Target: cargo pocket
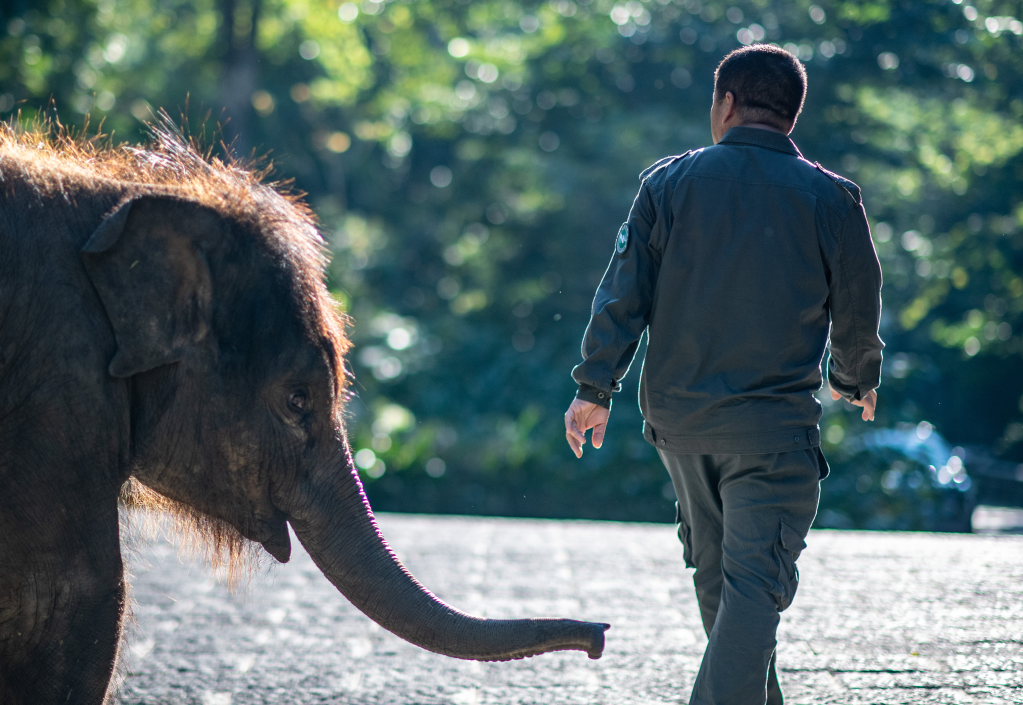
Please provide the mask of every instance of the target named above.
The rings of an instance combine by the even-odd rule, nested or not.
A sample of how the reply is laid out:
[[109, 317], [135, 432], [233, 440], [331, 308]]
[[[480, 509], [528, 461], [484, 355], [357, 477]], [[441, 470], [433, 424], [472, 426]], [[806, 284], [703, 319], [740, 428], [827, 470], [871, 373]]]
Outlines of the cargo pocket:
[[676, 520], [678, 537], [683, 547], [683, 557], [686, 568], [696, 568], [692, 558], [692, 549], [690, 529], [683, 516], [678, 502], [676, 502]]
[[781, 520], [779, 533], [774, 549], [774, 553], [777, 571], [776, 585], [773, 594], [776, 600], [778, 612], [782, 612], [790, 606], [798, 586], [798, 569], [795, 563], [801, 552], [806, 546], [801, 534]]
[[818, 463], [819, 476], [821, 480], [827, 477], [830, 473], [830, 467], [819, 445], [816, 449], [816, 455]]

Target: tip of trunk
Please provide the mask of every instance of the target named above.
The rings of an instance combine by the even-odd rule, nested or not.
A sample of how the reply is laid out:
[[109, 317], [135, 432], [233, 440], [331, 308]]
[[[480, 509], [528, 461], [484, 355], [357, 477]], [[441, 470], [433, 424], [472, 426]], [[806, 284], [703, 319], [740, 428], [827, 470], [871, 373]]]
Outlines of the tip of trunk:
[[597, 623], [592, 626], [599, 628], [599, 632], [595, 633], [592, 641], [591, 648], [587, 650], [588, 658], [595, 660], [601, 658], [605, 644], [605, 638], [604, 634], [612, 625], [605, 623]]
[[483, 661], [505, 661], [525, 658], [555, 651], [570, 650], [585, 651], [590, 659], [601, 659], [605, 645], [605, 632], [611, 625], [604, 623], [595, 623], [564, 619], [536, 619], [522, 621], [537, 624], [541, 633], [535, 637], [536, 641], [528, 646], [517, 650], [511, 650], [505, 654], [490, 656], [469, 656], [464, 658]]

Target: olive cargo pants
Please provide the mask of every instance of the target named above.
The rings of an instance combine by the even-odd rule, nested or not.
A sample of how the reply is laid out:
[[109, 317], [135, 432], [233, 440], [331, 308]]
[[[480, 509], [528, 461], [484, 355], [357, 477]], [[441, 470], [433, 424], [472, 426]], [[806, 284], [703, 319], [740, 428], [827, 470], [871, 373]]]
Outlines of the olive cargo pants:
[[789, 606], [797, 589], [798, 575], [795, 564], [817, 510], [821, 464], [825, 462], [818, 448], [783, 453], [738, 455], [692, 455], [658, 451], [672, 479], [678, 500], [678, 532], [687, 566], [696, 568], [694, 580], [702, 620], [709, 641], [691, 696], [690, 705], [782, 705], [783, 700], [775, 669], [776, 630], [780, 620], [779, 613]]

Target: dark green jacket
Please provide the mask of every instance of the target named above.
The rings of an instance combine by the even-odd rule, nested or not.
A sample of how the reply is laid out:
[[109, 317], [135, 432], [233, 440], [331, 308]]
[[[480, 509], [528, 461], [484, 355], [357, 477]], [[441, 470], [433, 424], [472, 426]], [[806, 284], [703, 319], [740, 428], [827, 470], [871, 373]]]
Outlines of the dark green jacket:
[[660, 161], [641, 175], [642, 184], [596, 296], [582, 346], [583, 362], [573, 370], [579, 398], [607, 406], [631, 363], [644, 330], [649, 335], [639, 394], [647, 441], [675, 453], [773, 453], [819, 446], [821, 406], [813, 394], [822, 387], [821, 362], [830, 336], [829, 383], [847, 399], [859, 399], [878, 386], [883, 344], [879, 337], [881, 273], [857, 186], [805, 160], [788, 137], [761, 128], [735, 127], [717, 145]]

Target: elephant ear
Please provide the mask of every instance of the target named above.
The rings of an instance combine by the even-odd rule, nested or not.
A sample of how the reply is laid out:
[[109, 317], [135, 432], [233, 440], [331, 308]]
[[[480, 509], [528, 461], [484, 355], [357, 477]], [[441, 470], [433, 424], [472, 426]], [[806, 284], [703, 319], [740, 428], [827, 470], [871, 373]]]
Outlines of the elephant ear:
[[212, 294], [211, 276], [201, 246], [226, 227], [225, 221], [210, 209], [171, 196], [139, 196], [125, 203], [103, 221], [83, 247], [81, 254], [87, 272], [98, 293], [114, 331], [118, 349], [108, 368], [113, 377], [124, 378], [181, 360], [189, 347], [204, 339], [209, 329]]

